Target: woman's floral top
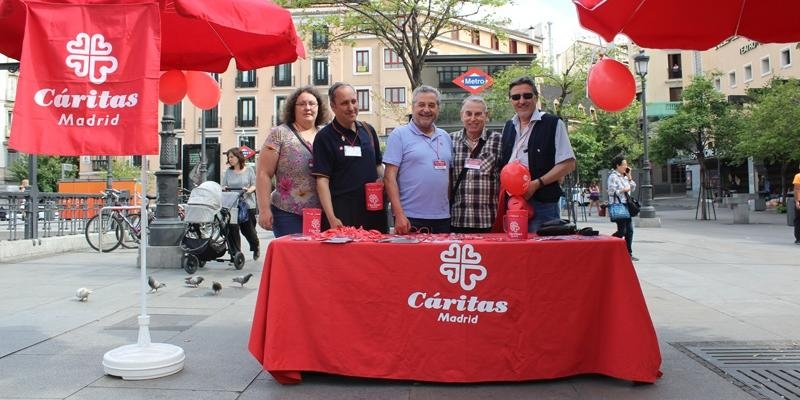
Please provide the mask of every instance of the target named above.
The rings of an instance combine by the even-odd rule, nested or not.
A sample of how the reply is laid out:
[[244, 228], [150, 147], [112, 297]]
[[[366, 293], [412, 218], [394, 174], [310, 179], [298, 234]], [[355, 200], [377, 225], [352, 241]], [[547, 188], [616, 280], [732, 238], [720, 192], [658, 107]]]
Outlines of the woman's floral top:
[[271, 130], [266, 139], [266, 144], [275, 148], [279, 155], [274, 178], [274, 189], [271, 195], [271, 204], [281, 210], [297, 214], [302, 214], [302, 208], [317, 208], [321, 207], [316, 191], [316, 179], [311, 175], [310, 164], [312, 160], [311, 143], [303, 144], [287, 125], [283, 124]]

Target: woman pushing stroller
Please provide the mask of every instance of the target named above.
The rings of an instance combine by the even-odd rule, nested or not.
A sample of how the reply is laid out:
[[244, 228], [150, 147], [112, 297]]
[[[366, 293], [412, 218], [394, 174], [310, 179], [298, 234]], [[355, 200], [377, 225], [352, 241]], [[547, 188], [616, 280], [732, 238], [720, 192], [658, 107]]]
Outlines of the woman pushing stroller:
[[241, 249], [241, 240], [239, 234], [240, 230], [245, 237], [253, 254], [253, 260], [258, 259], [260, 255], [260, 251], [259, 240], [255, 229], [257, 204], [255, 195], [256, 187], [256, 179], [254, 170], [245, 164], [245, 158], [242, 152], [239, 148], [235, 147], [230, 149], [225, 153], [227, 157], [227, 163], [230, 167], [224, 171], [221, 182], [223, 190], [241, 190], [243, 202], [240, 202], [240, 207], [247, 206], [247, 220], [242, 220], [240, 212], [237, 225], [231, 224], [229, 233], [237, 248]]

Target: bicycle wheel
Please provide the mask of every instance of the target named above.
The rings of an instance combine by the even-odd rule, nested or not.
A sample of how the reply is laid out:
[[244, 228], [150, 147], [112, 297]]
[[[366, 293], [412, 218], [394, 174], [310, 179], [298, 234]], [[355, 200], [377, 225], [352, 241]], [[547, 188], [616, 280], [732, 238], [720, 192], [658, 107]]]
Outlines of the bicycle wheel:
[[85, 229], [85, 237], [90, 246], [95, 250], [100, 250], [100, 238], [102, 234], [102, 252], [109, 252], [117, 248], [120, 244], [119, 238], [121, 233], [117, 232], [122, 229], [121, 223], [108, 214], [102, 214], [102, 220], [99, 214], [91, 218], [87, 223]]
[[127, 217], [130, 223], [130, 226], [122, 221], [119, 221], [123, 229], [116, 231], [119, 233], [118, 240], [123, 247], [129, 249], [138, 248], [141, 237], [141, 221], [140, 214], [136, 213], [128, 213]]

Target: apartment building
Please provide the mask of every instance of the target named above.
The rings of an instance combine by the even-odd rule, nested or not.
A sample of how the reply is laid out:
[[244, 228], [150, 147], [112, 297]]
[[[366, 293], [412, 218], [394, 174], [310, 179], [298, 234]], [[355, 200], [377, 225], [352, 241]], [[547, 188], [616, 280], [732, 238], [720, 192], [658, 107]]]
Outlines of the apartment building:
[[[698, 74], [711, 75], [714, 86], [732, 102], [744, 101], [748, 89], [766, 87], [773, 78], [800, 78], [800, 66], [797, 61], [800, 56], [799, 43], [777, 44], [762, 44], [743, 37], [733, 37], [706, 51], [666, 50], [644, 49], [650, 57], [647, 78], [647, 113], [650, 121], [654, 121], [672, 115], [676, 112], [684, 88], [691, 84], [692, 78]], [[714, 157], [713, 141], [705, 151], [709, 158], [707, 162], [712, 192], [721, 194], [724, 190], [753, 193], [762, 190], [764, 176], [773, 182], [780, 181], [779, 173], [775, 167], [762, 164], [757, 160], [751, 160], [743, 165], [727, 165]], [[653, 171], [653, 182], [656, 193], [668, 193], [684, 185], [690, 193], [699, 191], [699, 168], [692, 159], [675, 159], [663, 166], [654, 166]], [[638, 48], [632, 47], [629, 64], [633, 67], [633, 58], [638, 52]], [[637, 91], [641, 93], [641, 84], [637, 76]]]
[[[204, 112], [196, 108], [186, 99], [175, 107], [175, 127], [179, 158], [182, 158], [182, 145], [201, 143], [201, 137], [205, 137], [206, 143], [216, 143], [223, 152], [228, 148], [245, 145], [257, 151], [272, 126], [280, 124], [281, 109], [287, 97], [298, 87], [312, 84], [327, 98], [327, 90], [333, 82], [342, 81], [352, 84], [356, 90], [360, 106], [359, 119], [374, 125], [379, 135], [386, 135], [397, 126], [406, 122], [410, 112], [411, 86], [400, 59], [394, 51], [384, 45], [374, 36], [363, 35], [351, 37], [348, 43], [332, 43], [327, 34], [317, 32], [306, 36], [306, 58], [292, 63], [250, 71], [238, 71], [233, 63], [225, 73], [213, 75], [220, 85], [222, 95], [218, 106]], [[458, 65], [438, 65], [438, 76], [457, 76], [473, 65], [481, 65], [485, 68], [497, 62], [480, 62], [482, 56], [517, 55], [517, 59], [529, 62], [541, 51], [543, 38], [534, 36], [528, 32], [505, 30], [499, 36], [485, 26], [465, 21], [460, 21], [450, 30], [435, 40], [430, 56], [460, 55], [463, 62]], [[292, 11], [299, 30], [312, 19], [332, 9], [318, 8]], [[151, 156], [149, 169], [158, 169], [158, 156]], [[81, 166], [81, 170], [92, 171], [91, 160], [85, 157], [86, 164]], [[436, 86], [438, 82], [424, 82]]]
[[0, 130], [3, 134], [0, 144], [0, 191], [5, 190], [6, 185], [17, 184], [16, 180], [7, 172], [8, 167], [14, 163], [18, 157], [18, 153], [8, 148], [8, 141], [10, 134], [12, 115], [15, 98], [18, 79], [19, 75], [16, 68], [9, 68], [8, 64], [16, 63], [16, 61], [8, 58], [4, 55], [0, 55], [0, 65], [5, 65], [0, 70]]

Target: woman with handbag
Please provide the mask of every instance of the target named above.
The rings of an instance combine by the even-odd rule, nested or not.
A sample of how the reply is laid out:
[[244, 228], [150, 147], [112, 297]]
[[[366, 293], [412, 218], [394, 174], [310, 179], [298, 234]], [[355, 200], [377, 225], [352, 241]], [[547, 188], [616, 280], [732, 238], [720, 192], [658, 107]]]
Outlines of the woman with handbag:
[[271, 129], [260, 151], [257, 171], [257, 196], [259, 212], [258, 223], [263, 229], [272, 230], [276, 238], [302, 232], [303, 208], [322, 208], [316, 190], [316, 179], [311, 174], [313, 144], [318, 132], [329, 119], [329, 111], [319, 92], [314, 87], [306, 86], [297, 89], [287, 98], [281, 116], [282, 124]]
[[[609, 175], [607, 183], [609, 199], [609, 214], [613, 222], [617, 223], [617, 231], [611, 235], [616, 237], [625, 238], [627, 248], [632, 260], [639, 261], [632, 254], [633, 224], [627, 206], [627, 200], [631, 192], [635, 189], [636, 185], [632, 177], [631, 172], [626, 159], [622, 156], [617, 156], [612, 159], [611, 164], [612, 170]], [[615, 205], [621, 203], [622, 207]]]
[[229, 233], [233, 242], [240, 251], [242, 250], [241, 246], [240, 231], [245, 237], [253, 254], [253, 260], [258, 259], [260, 255], [259, 240], [255, 229], [256, 209], [256, 201], [254, 193], [256, 190], [256, 178], [255, 174], [251, 168], [245, 164], [245, 158], [240, 148], [236, 147], [226, 150], [227, 163], [231, 166], [224, 171], [221, 182], [222, 190], [241, 190], [241, 200], [238, 205], [239, 209], [246, 208], [246, 212], [242, 211], [237, 216], [237, 224], [231, 224], [229, 227]]

